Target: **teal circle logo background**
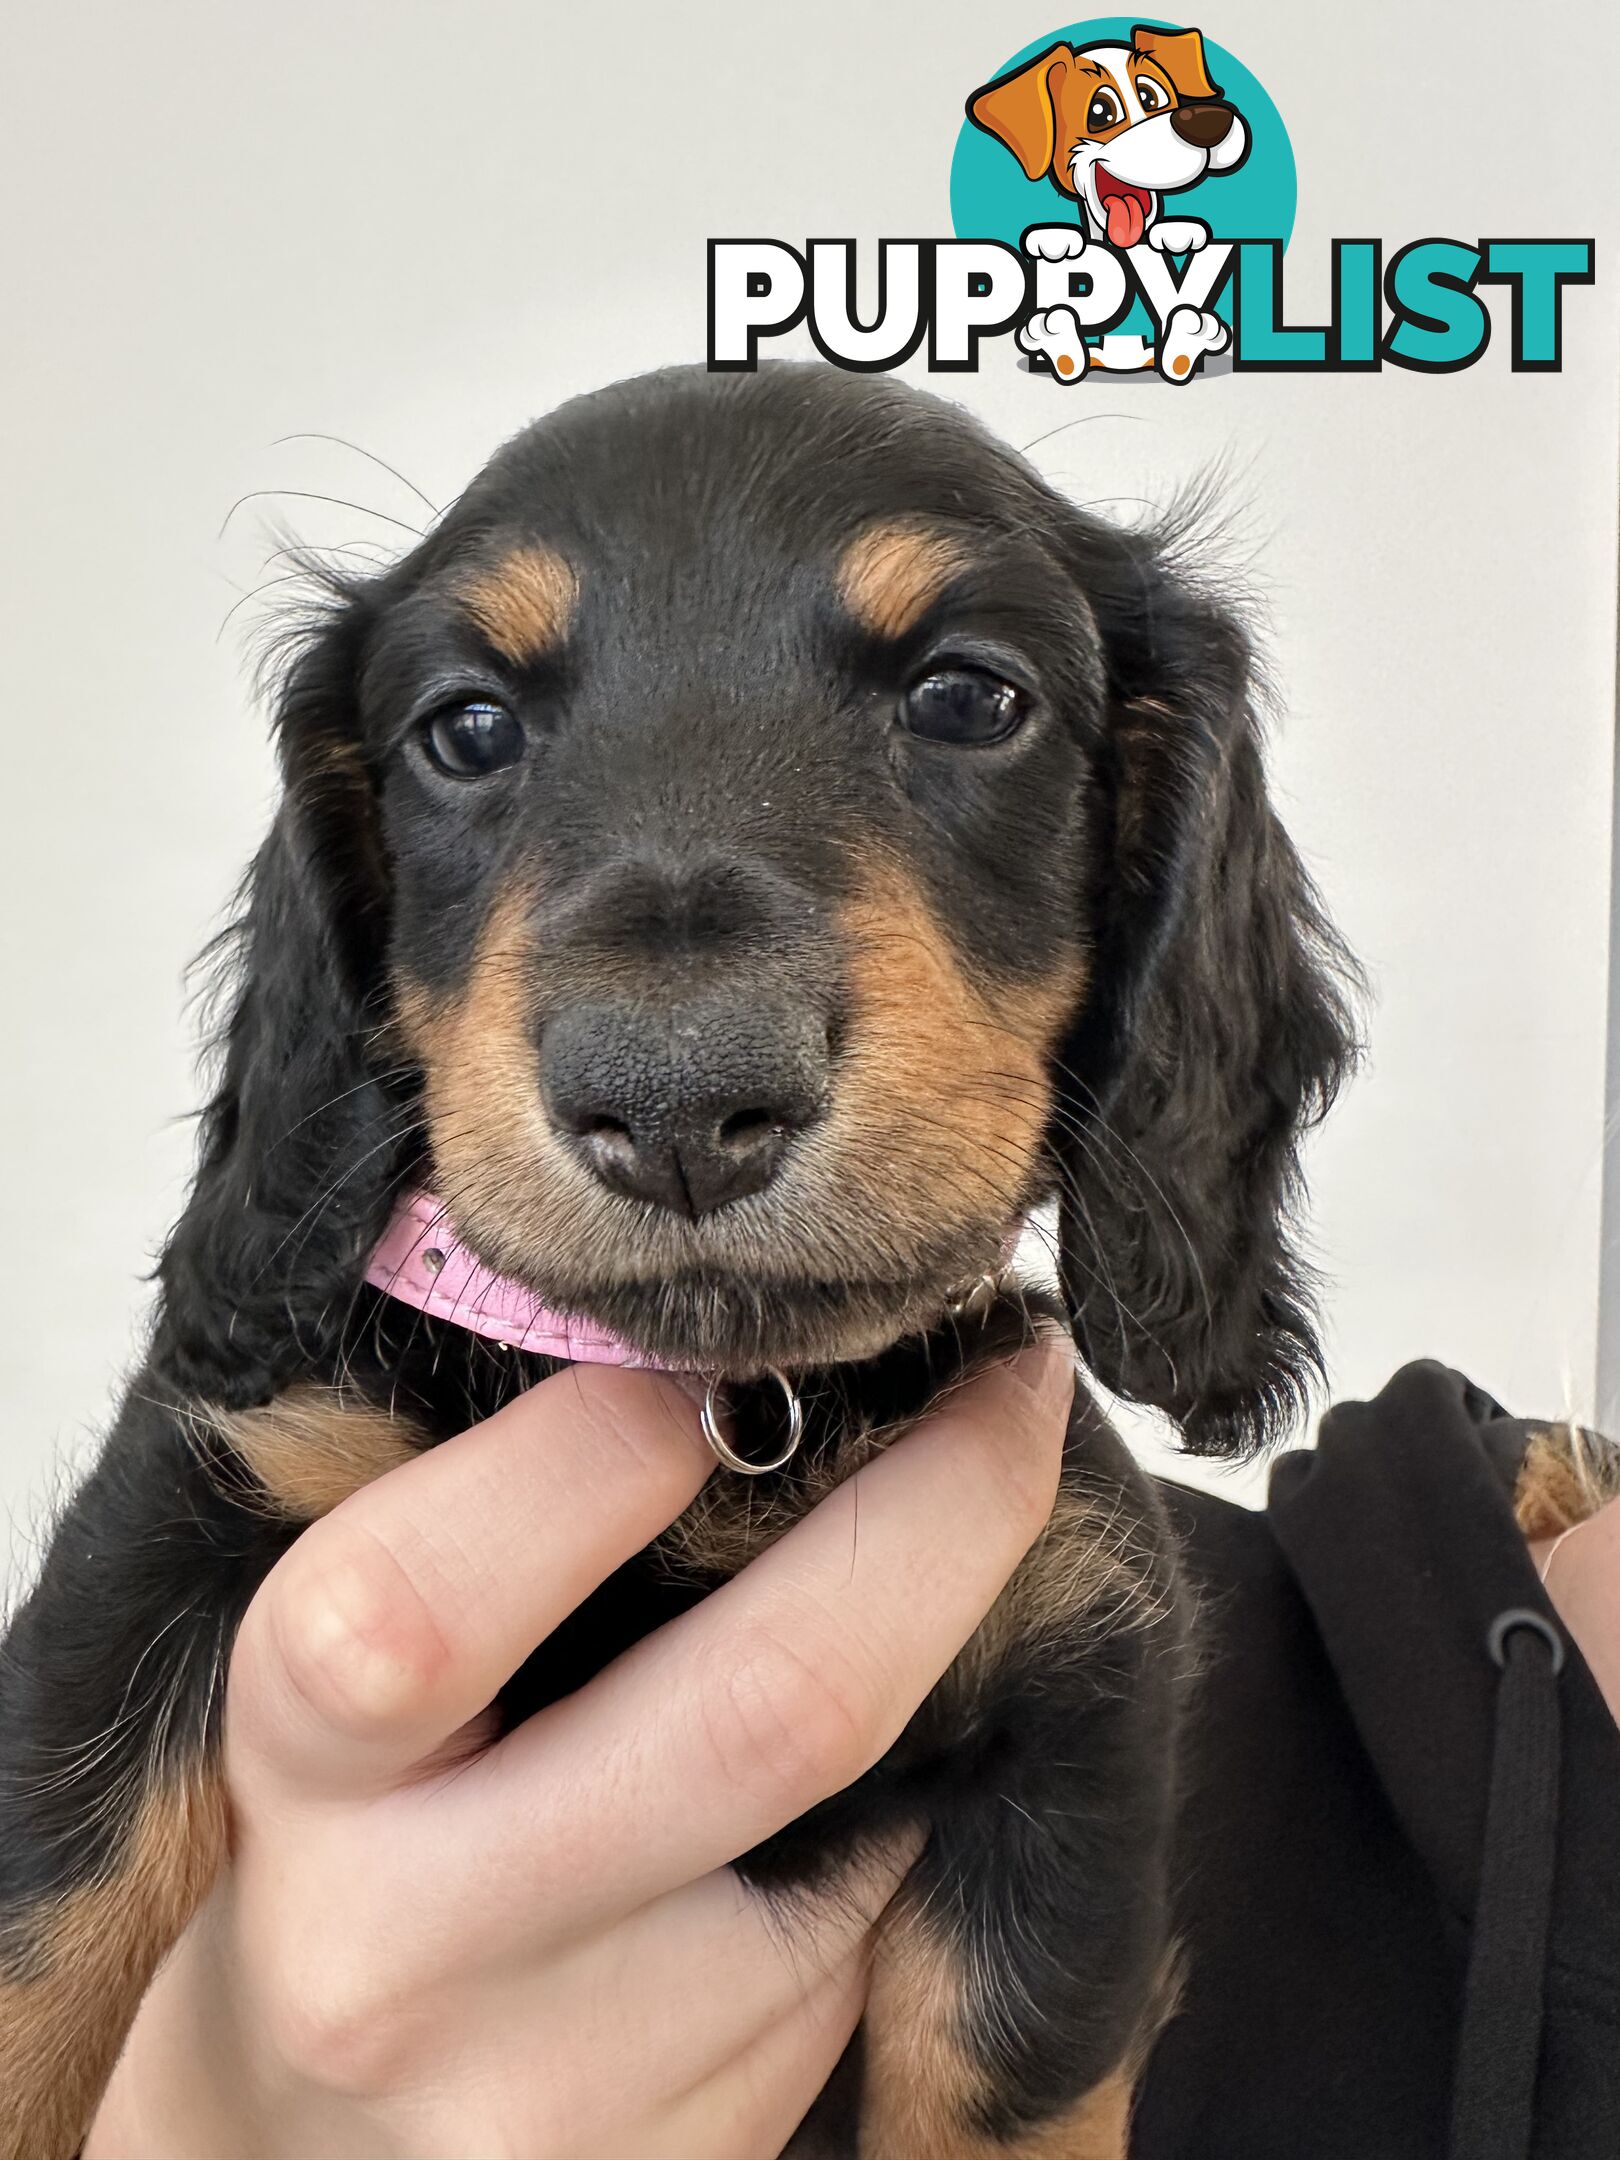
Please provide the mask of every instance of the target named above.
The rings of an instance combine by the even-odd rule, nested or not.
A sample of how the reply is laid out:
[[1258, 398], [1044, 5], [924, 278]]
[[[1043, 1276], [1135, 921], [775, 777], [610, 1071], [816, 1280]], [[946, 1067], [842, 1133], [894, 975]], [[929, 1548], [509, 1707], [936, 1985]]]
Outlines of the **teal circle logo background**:
[[[1244, 164], [1231, 175], [1210, 175], [1193, 187], [1162, 198], [1162, 216], [1201, 218], [1215, 239], [1276, 238], [1286, 246], [1292, 232], [1297, 200], [1297, 176], [1292, 146], [1278, 110], [1256, 77], [1227, 49], [1205, 37], [1208, 72], [1248, 127], [1252, 144]], [[1009, 149], [964, 117], [957, 140], [950, 173], [950, 211], [957, 238], [995, 239], [1017, 247], [1025, 230], [1034, 225], [1078, 223], [1079, 205], [1045, 178], [1030, 182]], [[982, 79], [986, 82], [1002, 77], [1061, 41], [1076, 48], [1102, 42], [1128, 44], [1141, 17], [1122, 16], [1086, 20], [1055, 28], [1019, 49]], [[1139, 301], [1122, 329], [1152, 328]], [[1229, 321], [1229, 296], [1223, 296], [1217, 311]]]

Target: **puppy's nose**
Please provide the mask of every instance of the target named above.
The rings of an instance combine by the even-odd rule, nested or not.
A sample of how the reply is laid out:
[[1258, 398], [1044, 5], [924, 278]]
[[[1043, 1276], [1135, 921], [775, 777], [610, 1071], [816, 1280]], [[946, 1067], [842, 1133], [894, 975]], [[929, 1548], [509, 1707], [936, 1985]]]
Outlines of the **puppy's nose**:
[[545, 1028], [539, 1045], [542, 1092], [551, 1117], [603, 1183], [634, 1198], [694, 1218], [765, 1188], [775, 1175], [794, 1138], [819, 1116], [826, 1096], [829, 1058], [826, 1025], [816, 1015], [755, 1000], [713, 998], [672, 1008], [626, 1003], [580, 1005], [561, 1012]]
[[1224, 140], [1230, 129], [1235, 115], [1233, 108], [1219, 103], [1205, 102], [1176, 108], [1171, 115], [1172, 128], [1182, 140], [1196, 147], [1210, 150]]

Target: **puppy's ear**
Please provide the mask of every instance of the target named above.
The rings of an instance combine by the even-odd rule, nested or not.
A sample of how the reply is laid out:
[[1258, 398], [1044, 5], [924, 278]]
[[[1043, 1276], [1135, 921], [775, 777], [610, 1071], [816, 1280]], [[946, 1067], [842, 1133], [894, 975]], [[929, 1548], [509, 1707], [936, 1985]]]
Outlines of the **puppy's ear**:
[[1110, 687], [1086, 905], [1094, 942], [1093, 990], [1063, 1057], [1071, 1137], [1062, 1143], [1061, 1267], [1081, 1353], [1109, 1388], [1174, 1415], [1194, 1452], [1243, 1455], [1285, 1432], [1320, 1371], [1309, 1271], [1293, 1241], [1301, 1137], [1326, 1111], [1356, 1055], [1351, 1003], [1356, 973], [1267, 797], [1249, 643], [1236, 619], [1181, 580], [1152, 541], [1098, 539], [1094, 527], [1081, 576], [1102, 630]]
[[271, 830], [248, 874], [237, 920], [215, 954], [228, 976], [229, 1011], [220, 1038], [220, 1081], [202, 1120], [199, 1170], [190, 1201], [161, 1261], [162, 1302], [155, 1347], [161, 1362], [187, 1389], [218, 1402], [261, 1400], [329, 1342], [342, 1320], [386, 1205], [395, 1117], [369, 1047], [378, 1020], [387, 896], [372, 784], [362, 751], [354, 694], [367, 610], [360, 592], [333, 597], [285, 672], [275, 720], [284, 792]]
[[1176, 32], [1155, 29], [1149, 26], [1138, 26], [1132, 30], [1131, 43], [1135, 51], [1155, 61], [1165, 71], [1181, 100], [1208, 101], [1219, 99], [1221, 93], [1208, 74], [1201, 32], [1197, 28]]
[[967, 116], [980, 128], [997, 138], [1017, 157], [1027, 178], [1036, 180], [1051, 171], [1057, 145], [1057, 102], [1073, 62], [1072, 48], [1059, 42], [1021, 68], [973, 92], [966, 103]]

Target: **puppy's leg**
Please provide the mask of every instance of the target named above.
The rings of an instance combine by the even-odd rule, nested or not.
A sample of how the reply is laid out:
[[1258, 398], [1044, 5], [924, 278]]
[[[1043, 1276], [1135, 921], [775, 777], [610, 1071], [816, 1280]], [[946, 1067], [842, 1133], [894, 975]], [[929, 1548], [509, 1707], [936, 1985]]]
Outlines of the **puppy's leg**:
[[879, 1952], [865, 2021], [860, 2160], [1124, 2160], [1135, 2079], [1166, 2010], [1170, 1964], [1165, 1883], [1172, 1800], [1174, 1727], [1184, 1629], [1169, 1531], [1149, 1490], [1112, 1433], [1083, 1421], [1054, 1522], [947, 1683], [942, 1708], [963, 1722], [952, 1752], [961, 1780], [932, 1806], [932, 1839], [894, 1907]]
[[258, 1583], [308, 1514], [385, 1463], [366, 1431], [287, 1423], [274, 1406], [237, 1421], [241, 1443], [261, 1449], [261, 1475], [211, 1427], [136, 1395], [96, 1467], [59, 1524], [37, 1584], [0, 1647], [0, 2160], [64, 2160], [78, 2150], [149, 1978], [208, 1890], [225, 1847], [226, 1813], [218, 1746], [226, 1662], [241, 1614]]

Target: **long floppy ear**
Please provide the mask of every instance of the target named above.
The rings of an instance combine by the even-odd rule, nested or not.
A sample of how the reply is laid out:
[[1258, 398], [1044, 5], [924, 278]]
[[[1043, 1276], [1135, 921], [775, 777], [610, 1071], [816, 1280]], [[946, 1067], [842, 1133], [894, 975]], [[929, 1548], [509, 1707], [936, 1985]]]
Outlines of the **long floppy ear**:
[[1267, 797], [1250, 644], [1238, 621], [1167, 566], [1167, 544], [1091, 528], [1078, 568], [1103, 634], [1111, 697], [1087, 904], [1094, 935], [1093, 994], [1064, 1053], [1071, 1135], [1058, 1141], [1063, 1163], [1061, 1267], [1081, 1353], [1108, 1387], [1171, 1413], [1195, 1453], [1246, 1454], [1286, 1431], [1320, 1372], [1309, 1269], [1298, 1253], [1292, 1214], [1300, 1197], [1300, 1141], [1326, 1111], [1356, 1055], [1352, 1000], [1358, 977]]
[[1203, 40], [1200, 30], [1166, 31], [1138, 25], [1132, 32], [1131, 42], [1134, 50], [1154, 60], [1167, 74], [1181, 100], [1206, 101], [1220, 99], [1221, 93], [1208, 74]]
[[198, 1172], [191, 1198], [160, 1262], [162, 1301], [154, 1347], [161, 1366], [190, 1391], [225, 1404], [262, 1400], [335, 1339], [386, 1203], [394, 1112], [369, 1041], [378, 1018], [387, 891], [376, 826], [373, 784], [362, 753], [354, 696], [366, 605], [357, 591], [337, 593], [287, 668], [275, 719], [284, 791], [274, 823], [248, 874], [237, 921], [219, 943], [232, 988], [218, 1086], [203, 1116]]
[[1018, 159], [1027, 178], [1037, 180], [1052, 170], [1057, 144], [1056, 99], [1075, 57], [1070, 46], [1059, 42], [1021, 68], [971, 93], [966, 106], [968, 117], [981, 129], [999, 139]]

